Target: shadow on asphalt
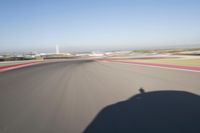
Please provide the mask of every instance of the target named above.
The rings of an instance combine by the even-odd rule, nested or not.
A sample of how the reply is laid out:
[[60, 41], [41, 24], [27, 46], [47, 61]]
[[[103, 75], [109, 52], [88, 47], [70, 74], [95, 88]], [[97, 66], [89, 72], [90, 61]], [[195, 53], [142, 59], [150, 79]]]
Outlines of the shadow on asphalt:
[[140, 89], [140, 94], [134, 96], [126, 101], [124, 101], [105, 107], [96, 117], [89, 126], [85, 129], [84, 133], [200, 133], [200, 96], [190, 93], [182, 91], [164, 91], [146, 92], [142, 89]]

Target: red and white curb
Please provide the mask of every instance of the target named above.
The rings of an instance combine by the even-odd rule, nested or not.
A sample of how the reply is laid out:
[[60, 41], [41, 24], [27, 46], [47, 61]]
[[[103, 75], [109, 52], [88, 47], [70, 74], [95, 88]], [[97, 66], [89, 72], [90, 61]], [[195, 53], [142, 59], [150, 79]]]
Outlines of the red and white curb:
[[196, 66], [185, 66], [181, 65], [165, 64], [150, 63], [140, 62], [133, 62], [127, 61], [111, 60], [102, 60], [104, 61], [111, 62], [124, 63], [128, 64], [139, 65], [151, 67], [156, 67], [168, 69], [182, 70], [186, 71], [199, 72], [200, 72], [200, 67]]
[[41, 63], [42, 61], [38, 62], [31, 62], [19, 64], [12, 65], [4, 66], [0, 66], [0, 72], [2, 72], [15, 69], [24, 67], [33, 65]]

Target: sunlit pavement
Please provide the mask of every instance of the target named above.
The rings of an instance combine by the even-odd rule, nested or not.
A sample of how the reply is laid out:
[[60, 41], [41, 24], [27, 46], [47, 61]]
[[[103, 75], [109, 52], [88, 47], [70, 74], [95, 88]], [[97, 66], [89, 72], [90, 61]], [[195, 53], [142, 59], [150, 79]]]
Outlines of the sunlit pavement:
[[77, 61], [70, 61], [46, 63], [31, 66], [5, 72], [0, 73], [0, 132], [3, 133], [78, 133], [83, 132], [101, 110], [107, 106], [130, 98], [140, 93], [139, 89], [143, 89], [145, 93], [156, 91], [168, 90], [185, 91], [196, 95], [200, 95], [200, 81], [199, 83], [200, 74], [194, 72], [173, 70], [128, 64], [96, 61], [90, 60], [81, 60]]

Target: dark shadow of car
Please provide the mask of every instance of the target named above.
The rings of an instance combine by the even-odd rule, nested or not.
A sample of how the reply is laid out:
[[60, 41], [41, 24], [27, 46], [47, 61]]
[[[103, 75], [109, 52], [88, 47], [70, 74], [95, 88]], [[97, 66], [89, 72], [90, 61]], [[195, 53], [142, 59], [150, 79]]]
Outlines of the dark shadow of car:
[[126, 101], [123, 101], [106, 107], [102, 110], [85, 130], [84, 133], [200, 133], [200, 98], [198, 95], [187, 92], [181, 91], [164, 91], [146, 92], [142, 89], [140, 89], [141, 94], [136, 95]]

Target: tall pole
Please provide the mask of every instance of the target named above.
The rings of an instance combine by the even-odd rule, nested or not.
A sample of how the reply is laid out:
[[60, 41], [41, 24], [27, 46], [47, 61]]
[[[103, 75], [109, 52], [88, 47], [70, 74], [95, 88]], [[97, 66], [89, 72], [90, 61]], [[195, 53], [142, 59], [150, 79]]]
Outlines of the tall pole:
[[59, 48], [58, 44], [57, 46], [56, 44], [56, 54], [59, 54], [60, 53]]

